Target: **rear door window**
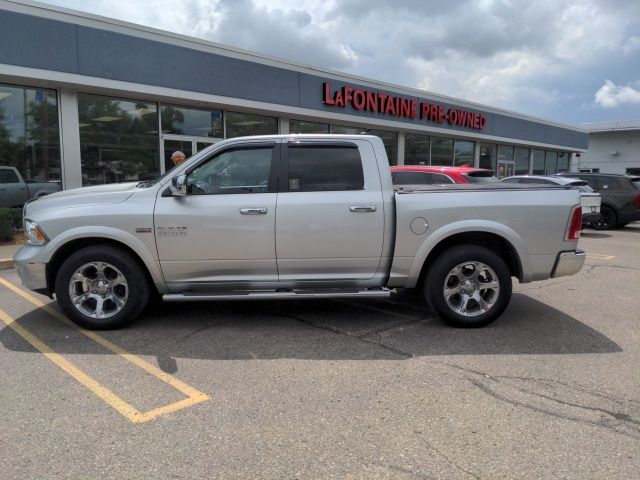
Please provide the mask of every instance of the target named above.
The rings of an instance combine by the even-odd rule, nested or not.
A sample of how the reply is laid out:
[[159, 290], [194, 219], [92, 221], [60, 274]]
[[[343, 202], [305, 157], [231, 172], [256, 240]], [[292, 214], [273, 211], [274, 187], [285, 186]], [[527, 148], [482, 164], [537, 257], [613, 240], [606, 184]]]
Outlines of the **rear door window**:
[[495, 183], [501, 181], [497, 177], [493, 175], [493, 172], [470, 172], [465, 174], [464, 174], [471, 182], [476, 183]]
[[432, 173], [432, 183], [435, 184], [453, 184], [454, 182], [451, 178], [443, 174], [436, 173]]
[[302, 145], [289, 145], [288, 152], [288, 178], [285, 185], [281, 185], [281, 190], [292, 192], [336, 191], [364, 190], [364, 177], [361, 159], [357, 145], [341, 145], [337, 146], [331, 145]]
[[431, 173], [425, 172], [397, 171], [399, 172], [393, 172], [393, 183], [396, 185], [428, 185], [433, 184]]

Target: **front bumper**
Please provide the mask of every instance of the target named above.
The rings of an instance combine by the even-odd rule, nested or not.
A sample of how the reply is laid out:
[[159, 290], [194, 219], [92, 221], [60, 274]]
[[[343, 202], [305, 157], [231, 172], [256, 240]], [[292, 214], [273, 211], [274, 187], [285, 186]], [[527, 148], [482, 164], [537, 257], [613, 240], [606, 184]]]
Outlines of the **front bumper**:
[[42, 291], [47, 290], [46, 271], [46, 263], [38, 260], [42, 251], [41, 247], [24, 246], [16, 253], [13, 260], [18, 274], [24, 286], [35, 291]]
[[586, 252], [581, 250], [574, 250], [576, 251], [561, 252], [558, 254], [551, 276], [553, 278], [573, 275], [579, 272], [583, 266], [586, 258]]

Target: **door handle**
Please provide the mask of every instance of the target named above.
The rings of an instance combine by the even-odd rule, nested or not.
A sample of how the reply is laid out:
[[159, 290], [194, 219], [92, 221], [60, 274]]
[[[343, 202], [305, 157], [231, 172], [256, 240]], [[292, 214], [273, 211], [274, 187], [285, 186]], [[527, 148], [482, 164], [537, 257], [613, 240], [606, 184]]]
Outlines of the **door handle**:
[[243, 215], [263, 215], [267, 214], [268, 209], [264, 207], [254, 207], [250, 208], [241, 208], [239, 212]]
[[355, 205], [350, 207], [350, 211], [356, 213], [376, 212], [377, 208], [375, 205]]

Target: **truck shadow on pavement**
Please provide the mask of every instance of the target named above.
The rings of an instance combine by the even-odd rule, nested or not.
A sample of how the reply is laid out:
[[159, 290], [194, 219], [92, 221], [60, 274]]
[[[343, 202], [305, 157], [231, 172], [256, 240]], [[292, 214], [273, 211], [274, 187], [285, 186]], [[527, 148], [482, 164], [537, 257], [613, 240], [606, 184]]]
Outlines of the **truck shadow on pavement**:
[[[455, 329], [447, 326], [431, 312], [421, 300], [412, 295], [400, 294], [389, 300], [323, 300], [222, 302], [161, 304], [152, 307], [128, 328], [98, 333], [133, 354], [156, 356], [159, 367], [172, 374], [177, 371], [176, 359], [185, 358], [220, 360], [264, 359], [353, 360], [396, 360], [422, 356], [445, 355], [581, 354], [622, 352], [616, 343], [582, 322], [523, 294], [514, 294], [511, 304], [503, 316], [491, 325], [480, 329]], [[112, 354], [75, 329], [62, 323], [40, 309], [34, 309], [16, 320], [59, 354]], [[7, 326], [0, 333], [0, 341], [5, 348], [16, 351], [37, 353], [34, 349]]]

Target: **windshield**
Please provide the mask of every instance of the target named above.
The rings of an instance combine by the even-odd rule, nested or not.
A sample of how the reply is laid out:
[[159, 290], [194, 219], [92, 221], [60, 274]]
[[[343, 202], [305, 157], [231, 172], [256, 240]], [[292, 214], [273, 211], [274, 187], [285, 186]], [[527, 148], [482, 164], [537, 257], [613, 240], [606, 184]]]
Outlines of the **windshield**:
[[639, 190], [640, 190], [640, 178], [636, 178], [631, 180], [635, 188]]

